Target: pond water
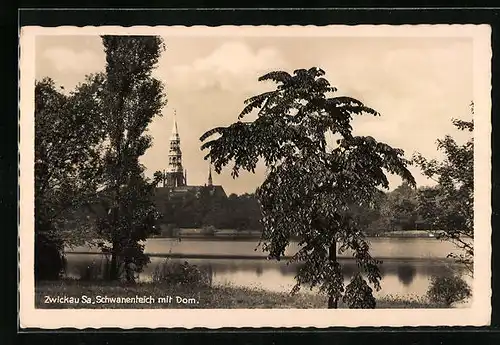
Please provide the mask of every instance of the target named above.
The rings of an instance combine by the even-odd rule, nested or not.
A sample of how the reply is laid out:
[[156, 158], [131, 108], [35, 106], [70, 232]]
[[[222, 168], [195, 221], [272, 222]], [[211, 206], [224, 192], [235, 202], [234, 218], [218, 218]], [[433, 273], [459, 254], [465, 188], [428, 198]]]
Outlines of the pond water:
[[[226, 256], [265, 257], [266, 255], [258, 245], [258, 240], [194, 239], [185, 238], [181, 239], [163, 238], [152, 238], [145, 241], [145, 252], [151, 255], [156, 255], [181, 254], [187, 257], [200, 255], [213, 256]], [[369, 238], [370, 248], [370, 252], [373, 257], [384, 259], [445, 259], [449, 253], [456, 250], [452, 244], [448, 242], [438, 240], [434, 238], [378, 238]], [[81, 246], [67, 251], [72, 252], [99, 252], [98, 248], [93, 248], [86, 246]], [[285, 255], [292, 255], [297, 251], [298, 247], [297, 242], [292, 242], [286, 250]], [[351, 257], [350, 253], [341, 253], [338, 257]]]
[[[168, 259], [186, 261], [199, 266], [211, 273], [213, 284], [229, 284], [237, 286], [253, 287], [274, 291], [289, 291], [294, 285], [294, 277], [299, 265], [266, 260], [266, 254], [258, 247], [255, 240], [234, 241], [228, 240], [198, 240], [182, 239], [181, 241], [174, 239], [155, 238], [146, 241], [145, 252], [151, 255], [151, 262], [140, 275], [139, 280], [148, 281], [155, 269], [167, 259], [161, 256], [172, 254], [183, 256], [184, 258]], [[415, 297], [425, 295], [431, 277], [443, 275], [455, 266], [446, 256], [455, 249], [452, 244], [431, 238], [370, 238], [372, 255], [383, 260], [381, 267], [382, 278], [381, 285], [382, 289], [376, 295], [394, 295]], [[97, 253], [97, 249], [86, 247], [79, 247], [67, 252], [67, 275], [76, 278], [80, 277], [88, 265], [99, 266], [105, 262], [105, 258]], [[356, 263], [345, 253], [340, 256], [346, 283], [356, 270]], [[293, 254], [297, 248], [297, 244], [292, 244], [286, 254]], [[195, 258], [205, 254], [203, 259]], [[234, 255], [235, 259], [227, 258]], [[310, 291], [303, 288], [304, 292]]]

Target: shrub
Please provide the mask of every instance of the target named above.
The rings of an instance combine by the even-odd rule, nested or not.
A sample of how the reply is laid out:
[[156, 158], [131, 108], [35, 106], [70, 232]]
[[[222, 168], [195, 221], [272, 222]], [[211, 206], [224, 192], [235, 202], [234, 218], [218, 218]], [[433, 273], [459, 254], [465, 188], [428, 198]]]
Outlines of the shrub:
[[361, 276], [360, 274], [356, 274], [349, 284], [346, 287], [345, 293], [343, 297], [343, 302], [351, 309], [372, 309], [376, 307], [376, 302], [372, 292], [372, 289]]
[[179, 286], [194, 287], [207, 286], [211, 285], [211, 277], [210, 273], [195, 265], [190, 264], [187, 262], [174, 262], [167, 259], [164, 263], [158, 266], [152, 274], [152, 281], [156, 283], [165, 283], [174, 286]]
[[472, 296], [471, 288], [461, 276], [454, 274], [453, 275], [434, 277], [431, 278], [431, 282], [427, 292], [427, 296], [431, 302], [441, 304], [451, 308], [452, 303], [462, 302], [466, 299]]

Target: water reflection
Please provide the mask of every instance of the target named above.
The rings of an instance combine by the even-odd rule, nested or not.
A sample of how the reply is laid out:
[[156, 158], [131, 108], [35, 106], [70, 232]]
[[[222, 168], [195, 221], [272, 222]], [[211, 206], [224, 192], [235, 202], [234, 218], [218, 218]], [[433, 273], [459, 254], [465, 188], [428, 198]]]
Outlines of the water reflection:
[[303, 265], [297, 264], [279, 264], [279, 270], [283, 276], [295, 276], [297, 272], [302, 266]]
[[[189, 257], [190, 255], [253, 256], [267, 256], [261, 249], [255, 250], [258, 244], [258, 240], [244, 240], [238, 241], [183, 239], [180, 243], [177, 239], [159, 238], [148, 239], [145, 244], [145, 251], [149, 254], [183, 254]], [[371, 243], [370, 253], [373, 257], [395, 259], [395, 258], [432, 259], [446, 258], [447, 255], [455, 249], [452, 243], [444, 241], [438, 241], [434, 238], [371, 238], [369, 242]], [[285, 253], [287, 255], [294, 255], [299, 247], [297, 242], [291, 242]], [[82, 246], [67, 250], [81, 252], [98, 251], [98, 248], [90, 248], [87, 246]], [[352, 253], [347, 252], [338, 255], [339, 258], [348, 257], [352, 257]]]
[[410, 264], [404, 263], [397, 267], [397, 275], [400, 282], [405, 286], [409, 286], [413, 281], [415, 277], [417, 272], [416, 268], [412, 265]]
[[256, 274], [259, 278], [263, 273], [263, 269], [261, 265], [257, 265], [256, 268]]
[[[198, 266], [209, 274], [214, 284], [232, 284], [238, 286], [255, 287], [273, 291], [290, 291], [295, 283], [294, 278], [301, 265], [296, 263], [288, 264], [281, 262], [245, 259], [238, 260], [216, 259], [181, 259]], [[380, 266], [382, 278], [381, 284], [383, 289], [377, 295], [395, 294], [400, 295], [424, 295], [429, 285], [429, 280], [431, 276], [447, 274], [452, 266], [449, 261], [441, 260], [420, 259], [418, 260], [387, 260]], [[68, 254], [67, 276], [89, 280], [102, 278], [106, 268], [106, 259], [100, 255], [84, 254]], [[152, 256], [151, 261], [138, 278], [143, 281], [148, 281], [157, 267], [164, 265], [165, 259]], [[347, 283], [358, 270], [355, 260], [340, 260], [345, 280]], [[173, 258], [169, 261], [178, 261]]]

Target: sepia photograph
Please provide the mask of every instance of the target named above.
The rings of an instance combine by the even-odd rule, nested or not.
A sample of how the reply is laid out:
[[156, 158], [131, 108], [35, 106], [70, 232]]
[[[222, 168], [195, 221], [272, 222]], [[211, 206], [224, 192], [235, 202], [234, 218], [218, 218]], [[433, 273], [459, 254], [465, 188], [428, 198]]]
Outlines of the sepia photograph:
[[20, 325], [45, 328], [76, 327], [293, 327], [451, 325], [488, 325], [491, 312], [491, 261], [490, 28], [484, 25], [357, 26], [287, 26], [167, 27], [25, 27], [21, 29], [20, 80]]

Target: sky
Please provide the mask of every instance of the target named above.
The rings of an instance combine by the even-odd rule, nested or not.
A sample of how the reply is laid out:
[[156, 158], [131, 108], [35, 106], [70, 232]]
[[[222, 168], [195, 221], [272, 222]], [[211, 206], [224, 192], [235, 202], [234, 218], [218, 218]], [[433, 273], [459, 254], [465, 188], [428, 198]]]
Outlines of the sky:
[[[206, 131], [217, 126], [226, 126], [236, 121], [246, 98], [274, 88], [272, 83], [257, 81], [258, 77], [272, 70], [284, 70], [290, 72], [300, 68], [321, 67], [326, 73], [326, 77], [339, 91], [335, 94], [354, 97], [381, 113], [380, 118], [369, 115], [356, 117], [352, 123], [355, 135], [370, 135], [379, 141], [404, 150], [408, 159], [417, 151], [429, 158], [439, 158], [435, 140], [449, 134], [463, 141], [465, 135], [457, 131], [451, 123], [451, 118], [470, 119], [470, 103], [473, 99], [473, 46], [471, 38], [446, 37], [239, 37], [205, 36], [181, 36], [163, 37], [166, 48], [153, 75], [165, 83], [168, 104], [150, 126], [149, 133], [153, 138], [153, 145], [140, 160], [146, 167], [146, 174], [151, 177], [155, 171], [166, 169], [168, 162], [168, 143], [173, 123], [173, 113], [175, 108], [183, 155], [183, 163], [188, 175], [188, 185], [201, 185], [207, 182], [208, 164], [203, 158], [206, 152], [201, 151], [199, 137]], [[36, 41], [36, 80], [49, 76], [66, 90], [71, 90], [89, 74], [104, 70], [105, 59], [100, 36], [59, 36], [37, 36]], [[265, 179], [265, 167], [261, 164], [254, 174], [244, 172], [235, 180], [230, 175], [230, 165], [220, 175], [214, 174], [214, 184], [221, 184], [228, 194], [253, 192]], [[410, 168], [419, 186], [432, 184], [415, 166]], [[397, 187], [402, 181], [396, 176], [389, 176], [391, 189]]]

